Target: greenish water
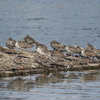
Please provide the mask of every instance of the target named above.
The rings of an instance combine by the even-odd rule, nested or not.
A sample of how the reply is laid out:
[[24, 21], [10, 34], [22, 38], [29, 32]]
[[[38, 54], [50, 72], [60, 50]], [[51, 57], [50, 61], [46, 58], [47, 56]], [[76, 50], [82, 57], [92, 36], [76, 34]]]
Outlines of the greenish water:
[[[29, 34], [31, 36], [37, 41], [46, 45], [51, 49], [50, 45], [50, 41], [54, 39], [66, 45], [70, 44], [71, 45], [76, 45], [76, 44], [82, 47], [85, 47], [87, 43], [90, 43], [100, 49], [100, 0], [48, 0], [50, 1], [44, 0], [0, 0], [0, 45], [2, 46], [6, 46], [5, 43], [7, 39], [7, 38], [11, 37], [16, 40], [19, 40], [25, 37], [25, 35]], [[83, 72], [67, 72], [53, 73], [49, 73], [43, 77], [39, 74], [28, 76], [20, 77], [12, 77], [0, 78], [0, 100], [34, 100], [32, 99], [39, 100], [66, 100], [70, 99], [75, 100], [100, 100], [100, 71], [85, 71]], [[35, 50], [35, 47], [32, 49]]]

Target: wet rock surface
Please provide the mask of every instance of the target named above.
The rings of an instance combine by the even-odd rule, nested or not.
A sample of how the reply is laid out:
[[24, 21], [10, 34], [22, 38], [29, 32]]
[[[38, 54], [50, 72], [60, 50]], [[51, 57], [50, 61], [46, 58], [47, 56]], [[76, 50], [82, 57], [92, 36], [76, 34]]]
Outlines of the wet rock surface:
[[64, 60], [58, 61], [56, 62], [52, 61], [44, 56], [40, 55], [35, 51], [23, 51], [10, 49], [4, 47], [0, 47], [0, 76], [19, 75], [26, 75], [28, 73], [40, 73], [50, 71], [59, 70], [57, 71], [62, 71], [75, 70], [98, 69], [100, 68], [100, 63], [99, 61], [98, 64], [96, 60], [91, 60], [88, 58], [71, 56], [66, 56]]

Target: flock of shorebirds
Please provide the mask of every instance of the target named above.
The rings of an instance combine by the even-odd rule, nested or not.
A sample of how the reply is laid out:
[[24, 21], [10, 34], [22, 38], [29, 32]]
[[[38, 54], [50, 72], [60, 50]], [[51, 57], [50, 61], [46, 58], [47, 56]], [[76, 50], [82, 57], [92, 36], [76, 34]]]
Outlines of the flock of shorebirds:
[[[49, 50], [47, 46], [38, 42], [34, 39], [28, 35], [26, 35], [25, 38], [19, 41], [17, 41], [11, 38], [8, 38], [6, 42], [6, 46], [10, 49], [14, 49], [17, 48], [22, 50], [22, 51], [26, 49], [31, 48], [34, 46], [36, 46], [36, 51], [41, 55], [37, 57], [33, 57], [36, 58], [41, 59], [45, 60], [45, 61], [49, 59], [51, 61], [55, 63], [62, 61], [64, 61], [66, 57], [67, 56], [69, 55], [72, 56], [76, 54], [80, 57], [88, 58], [92, 58], [96, 57], [98, 61], [99, 57], [100, 59], [100, 49], [98, 49], [89, 43], [86, 46], [86, 48], [79, 47], [78, 45], [73, 46], [67, 45], [63, 45], [62, 43], [55, 41], [57, 40], [52, 40], [50, 43], [50, 44], [53, 49], [54, 50]], [[42, 56], [46, 58], [46, 59], [41, 58]], [[62, 52], [67, 52], [67, 55], [64, 53]]]

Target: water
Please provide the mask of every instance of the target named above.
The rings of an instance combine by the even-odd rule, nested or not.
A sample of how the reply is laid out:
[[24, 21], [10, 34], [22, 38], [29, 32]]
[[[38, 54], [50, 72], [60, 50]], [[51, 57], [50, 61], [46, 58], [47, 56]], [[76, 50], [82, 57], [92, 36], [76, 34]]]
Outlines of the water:
[[70, 100], [68, 99], [75, 100], [100, 100], [100, 71], [85, 71], [83, 72], [58, 72], [45, 74], [44, 76], [39, 74], [36, 74], [29, 76], [11, 77], [1, 78], [0, 85], [0, 100], [34, 100], [32, 99], [39, 100]]
[[100, 6], [100, 0], [86, 0], [88, 1], [78, 0], [48, 0], [50, 1], [44, 0], [21, 0], [23, 1], [17, 0], [16, 1], [10, 0], [1, 0], [0, 3], [0, 35], [1, 33], [0, 40], [0, 44], [3, 46], [5, 46], [5, 41], [10, 37], [14, 38], [15, 40], [19, 40], [22, 38], [23, 38], [28, 34], [34, 38], [38, 41], [45, 44], [51, 49], [50, 45], [50, 41], [54, 39], [66, 45], [71, 44], [69, 45], [74, 45], [76, 44], [80, 46], [85, 47], [87, 43], [90, 43], [94, 45], [98, 48], [100, 48], [100, 23], [100, 9], [99, 4]]
[[[7, 39], [7, 38], [11, 37], [16, 40], [19, 40], [25, 37], [27, 34], [33, 37], [35, 40], [48, 46], [49, 49], [52, 49], [50, 45], [50, 41], [54, 39], [66, 45], [70, 44], [71, 45], [76, 45], [76, 44], [82, 47], [85, 47], [87, 43], [90, 43], [99, 49], [100, 49], [100, 0], [48, 0], [50, 1], [44, 0], [0, 0], [0, 45], [2, 46], [6, 46], [5, 43]], [[78, 77], [70, 79], [71, 78], [65, 79], [67, 78], [63, 77], [56, 79], [55, 77], [47, 81], [47, 80], [43, 79], [39, 84], [39, 82], [35, 82], [35, 79], [39, 76], [35, 75], [32, 75], [31, 81], [29, 77], [30, 76], [21, 77], [21, 80], [17, 77], [7, 78], [1, 78], [0, 81], [1, 82], [0, 89], [0, 96], [3, 100], [8, 98], [9, 99], [16, 100], [20, 97], [20, 100], [29, 100], [34, 98], [40, 100], [50, 100], [63, 99], [84, 100], [82, 99], [89, 100], [100, 99], [100, 86], [99, 77], [100, 73], [92, 74], [90, 74], [89, 79], [83, 81], [83, 76], [88, 74], [91, 71], [87, 72], [74, 72], [75, 75], [79, 74]], [[65, 75], [70, 75], [71, 71], [70, 73], [66, 72], [62, 74]], [[91, 80], [92, 76], [95, 77]], [[35, 50], [35, 47], [32, 49]], [[40, 80], [41, 81], [41, 77]]]

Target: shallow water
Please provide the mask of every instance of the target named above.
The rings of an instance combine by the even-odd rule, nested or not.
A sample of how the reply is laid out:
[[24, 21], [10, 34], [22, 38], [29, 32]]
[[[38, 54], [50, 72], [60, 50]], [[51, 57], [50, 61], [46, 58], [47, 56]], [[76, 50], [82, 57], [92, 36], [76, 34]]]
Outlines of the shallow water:
[[[46, 45], [51, 49], [50, 45], [50, 41], [54, 39], [66, 45], [70, 44], [71, 45], [78, 45], [82, 47], [85, 47], [87, 43], [90, 43], [99, 49], [100, 49], [100, 0], [48, 0], [50, 1], [44, 0], [0, 0], [0, 45], [2, 46], [6, 46], [5, 43], [7, 39], [7, 38], [11, 37], [16, 40], [19, 40], [23, 38], [28, 34], [33, 37], [36, 41], [40, 42]], [[86, 71], [84, 72], [62, 72], [60, 77], [55, 76], [51, 74], [51, 76], [46, 75], [46, 77], [45, 78], [40, 75], [32, 75], [31, 78], [29, 76], [25, 76], [20, 78], [19, 77], [15, 77], [9, 78], [10, 77], [0, 79], [0, 99], [9, 99], [16, 100], [20, 97], [20, 100], [29, 100], [34, 98], [37, 100], [50, 100], [63, 99], [84, 100], [82, 99], [89, 100], [100, 99], [100, 78], [99, 80], [100, 73], [99, 71], [92, 74], [91, 75], [91, 71]], [[35, 47], [32, 49], [35, 50]]]
[[45, 75], [36, 74], [29, 76], [11, 77], [1, 78], [0, 81], [0, 100], [6, 100], [4, 99], [11, 100], [34, 100], [32, 99], [39, 100], [69, 100], [67, 99], [76, 100], [100, 100], [100, 71], [85, 71], [83, 72], [59, 72], [44, 74]]

